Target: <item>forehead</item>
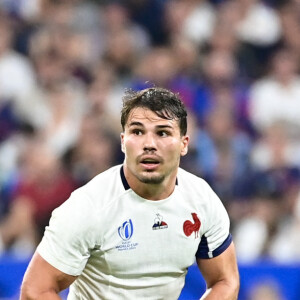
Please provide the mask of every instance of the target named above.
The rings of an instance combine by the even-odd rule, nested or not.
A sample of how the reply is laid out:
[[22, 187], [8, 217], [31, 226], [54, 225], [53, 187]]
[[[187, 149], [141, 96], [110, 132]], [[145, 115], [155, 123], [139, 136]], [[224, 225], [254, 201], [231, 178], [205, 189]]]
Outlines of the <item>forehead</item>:
[[133, 108], [129, 115], [126, 126], [130, 126], [133, 125], [137, 123], [140, 123], [145, 126], [151, 124], [155, 126], [165, 125], [166, 126], [170, 126], [174, 128], [174, 129], [178, 128], [179, 129], [178, 121], [174, 119], [165, 119], [159, 116], [154, 112], [147, 108], [142, 107]]

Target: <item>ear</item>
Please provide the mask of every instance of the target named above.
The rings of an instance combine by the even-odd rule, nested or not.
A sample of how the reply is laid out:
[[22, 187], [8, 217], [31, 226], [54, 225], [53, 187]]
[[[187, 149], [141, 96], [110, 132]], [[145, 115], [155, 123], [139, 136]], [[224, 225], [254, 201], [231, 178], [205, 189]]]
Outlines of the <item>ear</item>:
[[186, 155], [188, 151], [189, 137], [190, 136], [182, 136], [181, 139], [181, 150], [180, 154], [181, 156], [185, 156]]
[[125, 153], [124, 138], [124, 133], [122, 133], [120, 134], [121, 144], [121, 150], [124, 154]]

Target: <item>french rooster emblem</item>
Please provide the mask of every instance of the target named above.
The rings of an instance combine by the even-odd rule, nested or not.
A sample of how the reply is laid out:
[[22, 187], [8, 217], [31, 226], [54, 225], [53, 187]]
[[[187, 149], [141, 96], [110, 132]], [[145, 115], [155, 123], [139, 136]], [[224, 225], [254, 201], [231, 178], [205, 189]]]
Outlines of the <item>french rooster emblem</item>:
[[196, 213], [191, 213], [194, 222], [193, 224], [190, 220], [186, 220], [183, 225], [183, 229], [184, 233], [186, 236], [189, 236], [193, 233], [191, 232], [195, 232], [195, 237], [196, 239], [199, 235], [199, 231], [201, 224], [201, 223]]

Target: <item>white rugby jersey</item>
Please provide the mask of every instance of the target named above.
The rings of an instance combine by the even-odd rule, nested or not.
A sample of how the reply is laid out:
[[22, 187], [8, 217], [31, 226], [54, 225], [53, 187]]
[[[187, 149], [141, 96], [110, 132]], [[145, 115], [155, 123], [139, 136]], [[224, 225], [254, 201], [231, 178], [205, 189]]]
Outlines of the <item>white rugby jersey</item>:
[[50, 264], [64, 273], [79, 276], [70, 287], [68, 300], [79, 299], [177, 299], [183, 287], [188, 267], [194, 263], [196, 256], [202, 258], [211, 258], [223, 252], [231, 244], [231, 236], [229, 232], [229, 218], [220, 200], [205, 181], [179, 168], [175, 190], [167, 199], [156, 201], [147, 200], [139, 196], [129, 187], [123, 172], [123, 167], [119, 165], [111, 168], [97, 176], [87, 184], [73, 192], [69, 199], [58, 208], [54, 210], [49, 225], [37, 250], [40, 255]]

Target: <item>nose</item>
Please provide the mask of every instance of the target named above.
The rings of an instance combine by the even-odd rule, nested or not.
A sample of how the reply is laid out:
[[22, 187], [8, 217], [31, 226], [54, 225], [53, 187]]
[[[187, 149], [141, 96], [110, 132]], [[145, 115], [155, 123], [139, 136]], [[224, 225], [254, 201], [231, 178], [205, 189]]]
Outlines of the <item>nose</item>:
[[157, 151], [155, 138], [152, 133], [148, 133], [144, 135], [145, 139], [144, 140], [144, 145], [143, 150], [146, 151], [156, 151], [156, 149]]

